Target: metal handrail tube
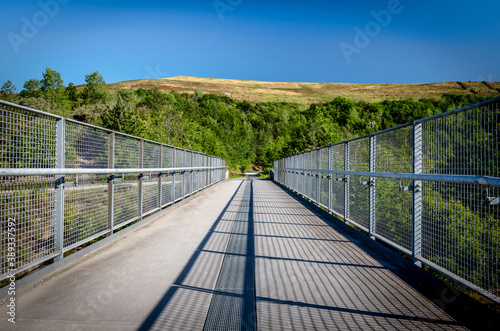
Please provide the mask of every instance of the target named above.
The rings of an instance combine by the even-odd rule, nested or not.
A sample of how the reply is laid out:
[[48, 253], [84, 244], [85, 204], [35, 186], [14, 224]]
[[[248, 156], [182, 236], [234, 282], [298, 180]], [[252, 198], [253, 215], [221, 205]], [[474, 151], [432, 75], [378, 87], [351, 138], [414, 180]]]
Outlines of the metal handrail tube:
[[220, 166], [218, 167], [193, 167], [171, 168], [136, 168], [114, 169], [99, 169], [91, 168], [93, 169], [71, 168], [38, 168], [40, 169], [32, 168], [4, 168], [0, 169], [0, 176], [39, 176], [62, 175], [70, 175], [93, 174], [97, 175], [102, 174], [111, 174], [134, 173], [163, 172], [167, 173], [197, 170], [213, 170], [226, 169], [226, 166]]
[[361, 172], [357, 171], [344, 171], [336, 170], [314, 169], [285, 168], [274, 168], [278, 170], [302, 171], [309, 172], [330, 173], [344, 175], [348, 175], [368, 177], [388, 178], [392, 179], [411, 180], [421, 181], [442, 182], [460, 184], [465, 184], [486, 186], [495, 187], [500, 187], [500, 178], [487, 176], [461, 175], [422, 174], [402, 173]]

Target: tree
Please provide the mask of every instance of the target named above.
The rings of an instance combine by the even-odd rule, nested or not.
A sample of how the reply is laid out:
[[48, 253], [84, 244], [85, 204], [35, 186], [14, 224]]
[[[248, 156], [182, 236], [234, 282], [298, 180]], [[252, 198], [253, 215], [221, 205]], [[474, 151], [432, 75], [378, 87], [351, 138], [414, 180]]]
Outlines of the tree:
[[13, 83], [9, 80], [5, 81], [7, 82], [4, 82], [0, 90], [0, 94], [2, 94], [4, 99], [8, 101], [12, 101], [13, 96], [16, 92], [17, 94], [17, 89]]
[[41, 81], [41, 89], [43, 92], [47, 92], [57, 90], [61, 90], [64, 88], [63, 83], [60, 73], [48, 67], [47, 67], [45, 72], [43, 74], [43, 78]]
[[76, 88], [72, 82], [71, 81], [68, 85], [68, 86], [65, 91], [67, 95], [68, 100], [72, 103], [72, 109], [74, 109], [78, 101], [79, 95], [77, 90], [76, 89]]
[[92, 73], [85, 76], [85, 80], [86, 84], [82, 93], [82, 97], [85, 103], [93, 103], [100, 102], [105, 103], [109, 98], [109, 92], [106, 83], [103, 78], [98, 71]]
[[23, 86], [23, 89], [20, 94], [22, 98], [33, 98], [40, 97], [41, 95], [41, 84], [40, 80], [36, 79], [28, 79], [30, 80], [26, 80]]
[[66, 110], [70, 108], [68, 101], [65, 94], [63, 82], [60, 73], [47, 67], [45, 72], [43, 74], [43, 78], [41, 81], [41, 90], [46, 100], [50, 102], [55, 112], [62, 115], [66, 115]]

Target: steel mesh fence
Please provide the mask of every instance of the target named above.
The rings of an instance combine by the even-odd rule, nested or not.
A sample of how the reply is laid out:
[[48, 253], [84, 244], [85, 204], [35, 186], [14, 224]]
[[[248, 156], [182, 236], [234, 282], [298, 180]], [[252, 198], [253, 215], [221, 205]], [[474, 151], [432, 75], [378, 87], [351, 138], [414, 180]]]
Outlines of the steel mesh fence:
[[[32, 109], [0, 101], [0, 190], [1, 233], [0, 242], [0, 280], [5, 279], [12, 268], [20, 272], [56, 257], [61, 257], [70, 250], [141, 218], [140, 209], [144, 213], [150, 213], [172, 202], [174, 190], [173, 178], [176, 177], [176, 199], [184, 198], [184, 193], [200, 190], [203, 183], [212, 185], [224, 178], [220, 169], [198, 169], [185, 177], [178, 171], [172, 176], [173, 167], [222, 165], [222, 160], [216, 158], [155, 143]], [[155, 172], [142, 177], [147, 168], [165, 168], [165, 173]], [[115, 169], [131, 169], [122, 173], [116, 173]], [[187, 181], [187, 190], [181, 185]], [[209, 158], [214, 161], [210, 164], [206, 162]], [[184, 159], [189, 154], [189, 161]]]
[[148, 141], [145, 141], [143, 147], [144, 148], [143, 155], [143, 167], [146, 168], [158, 168], [159, 166], [159, 145]]
[[[332, 174], [332, 208], [335, 212], [343, 217], [345, 212], [345, 182], [336, 179], [343, 179], [343, 176], [339, 176]], [[345, 144], [339, 144], [332, 147], [332, 170], [336, 170], [345, 171]]]
[[[499, 188], [487, 188], [470, 185], [433, 182], [423, 182], [422, 243], [422, 257], [442, 268], [453, 273], [469, 282], [487, 290], [498, 297], [500, 293], [500, 282], [498, 273], [500, 246], [500, 213], [498, 205], [487, 205], [487, 196], [500, 197]], [[472, 109], [424, 122], [422, 130], [423, 152], [423, 172], [433, 174], [480, 175], [500, 177], [499, 136], [500, 111], [498, 104]]]
[[[498, 269], [500, 262], [500, 138], [500, 98], [418, 121], [410, 124], [331, 146], [332, 158], [328, 165], [323, 158], [324, 148], [275, 161], [274, 179], [315, 201], [315, 173], [314, 154], [319, 152], [319, 172], [331, 174], [331, 210], [407, 254], [411, 254], [416, 262], [422, 262], [486, 296], [500, 303], [500, 276]], [[323, 177], [320, 181], [318, 202], [325, 206], [326, 185]]]
[[[350, 210], [349, 218], [353, 221], [367, 228], [369, 227], [369, 195], [368, 186], [361, 183], [367, 179], [359, 176], [351, 176], [349, 183], [349, 212]], [[369, 138], [363, 138], [350, 142], [349, 151], [350, 171], [369, 171]]]
[[[329, 207], [329, 182], [328, 173], [320, 173], [320, 191], [319, 189], [320, 194], [318, 202], [324, 206]], [[329, 147], [323, 148], [319, 150], [320, 160], [319, 169], [329, 169]]]
[[138, 174], [125, 174], [122, 180], [118, 181], [113, 184], [114, 190], [114, 224], [119, 226], [138, 219], [139, 215], [138, 207], [139, 205], [139, 191]]
[[75, 183], [77, 186], [69, 187], [65, 187], [64, 198], [64, 247], [72, 246], [76, 244], [80, 244], [85, 242], [95, 235], [107, 230], [108, 224], [108, 193], [107, 176], [101, 175], [71, 175], [66, 177], [66, 181]]
[[147, 214], [159, 207], [159, 203], [158, 199], [159, 195], [159, 186], [157, 174], [152, 173], [148, 173], [148, 179], [142, 179], [143, 191], [143, 214]]
[[[400, 190], [400, 187], [411, 187], [413, 182], [404, 180], [399, 183], [397, 179], [377, 178], [376, 181], [375, 207], [376, 222], [374, 228], [374, 232], [384, 238], [408, 250], [412, 249], [412, 221], [413, 217], [412, 210], [413, 207], [412, 190]], [[413, 172], [413, 126], [407, 126], [397, 130], [393, 130], [376, 135], [376, 154], [375, 166], [376, 172], [403, 173], [409, 173]]]
[[65, 122], [65, 163], [67, 168], [108, 168], [108, 163], [109, 133], [98, 129], [67, 121]]
[[[54, 254], [54, 205], [50, 202], [54, 201], [54, 176], [1, 176], [0, 181], [0, 196], [1, 234], [0, 247], [1, 251], [0, 268], [0, 275], [5, 275], [10, 269], [19, 269], [38, 261], [42, 261]], [[0, 122], [0, 168], [50, 168], [55, 167], [56, 153], [56, 119], [2, 104]], [[9, 261], [9, 243], [15, 248], [15, 256]]]
[[[21, 178], [13, 177], [0, 177], [0, 200], [2, 223], [0, 274], [4, 275], [11, 269], [17, 269], [52, 255], [54, 251], [54, 207], [53, 203], [54, 199], [54, 176], [29, 176]], [[15, 255], [14, 265], [9, 264], [9, 238], [14, 239]], [[9, 226], [9, 222], [13, 222], [13, 227]], [[8, 231], [11, 227], [13, 232]]]

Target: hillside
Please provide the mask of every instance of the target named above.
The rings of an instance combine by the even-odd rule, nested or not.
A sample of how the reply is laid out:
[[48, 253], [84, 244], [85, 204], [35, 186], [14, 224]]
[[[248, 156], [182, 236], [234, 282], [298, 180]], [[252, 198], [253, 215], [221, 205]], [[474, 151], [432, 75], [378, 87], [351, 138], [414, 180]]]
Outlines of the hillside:
[[335, 83], [299, 83], [252, 81], [224, 79], [203, 78], [182, 76], [169, 78], [136, 80], [115, 83], [107, 85], [110, 90], [149, 88], [156, 87], [165, 92], [174, 90], [180, 92], [192, 93], [198, 88], [205, 93], [230, 95], [232, 99], [260, 102], [279, 102], [296, 103], [306, 105], [313, 103], [330, 101], [337, 97], [344, 97], [355, 101], [378, 102], [388, 99], [402, 99], [411, 97], [415, 99], [428, 98], [438, 99], [444, 94], [450, 94], [461, 95], [474, 94], [482, 96], [500, 96], [500, 82], [485, 83], [481, 82], [457, 82], [410, 84], [357, 84]]

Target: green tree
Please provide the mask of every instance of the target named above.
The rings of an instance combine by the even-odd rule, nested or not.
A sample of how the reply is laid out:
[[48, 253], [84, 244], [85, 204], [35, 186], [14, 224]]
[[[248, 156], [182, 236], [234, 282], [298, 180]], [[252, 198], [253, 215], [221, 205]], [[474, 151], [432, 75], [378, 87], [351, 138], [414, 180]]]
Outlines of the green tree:
[[7, 82], [4, 82], [0, 90], [0, 94], [2, 94], [3, 98], [8, 101], [12, 101], [13, 97], [14, 94], [17, 93], [17, 89], [13, 83], [9, 80], [5, 81]]
[[45, 72], [43, 74], [43, 78], [41, 81], [41, 90], [44, 92], [48, 92], [52, 91], [63, 90], [64, 86], [63, 85], [63, 81], [59, 72], [56, 71], [51, 69], [52, 68], [47, 67]]
[[103, 78], [98, 71], [92, 73], [85, 76], [85, 86], [82, 93], [82, 98], [85, 103], [94, 103], [99, 102], [106, 103], [109, 99], [109, 92], [106, 83]]
[[36, 79], [28, 79], [30, 80], [26, 80], [23, 86], [23, 89], [20, 94], [22, 98], [36, 98], [41, 96], [42, 94], [41, 88], [41, 84], [40, 80]]

